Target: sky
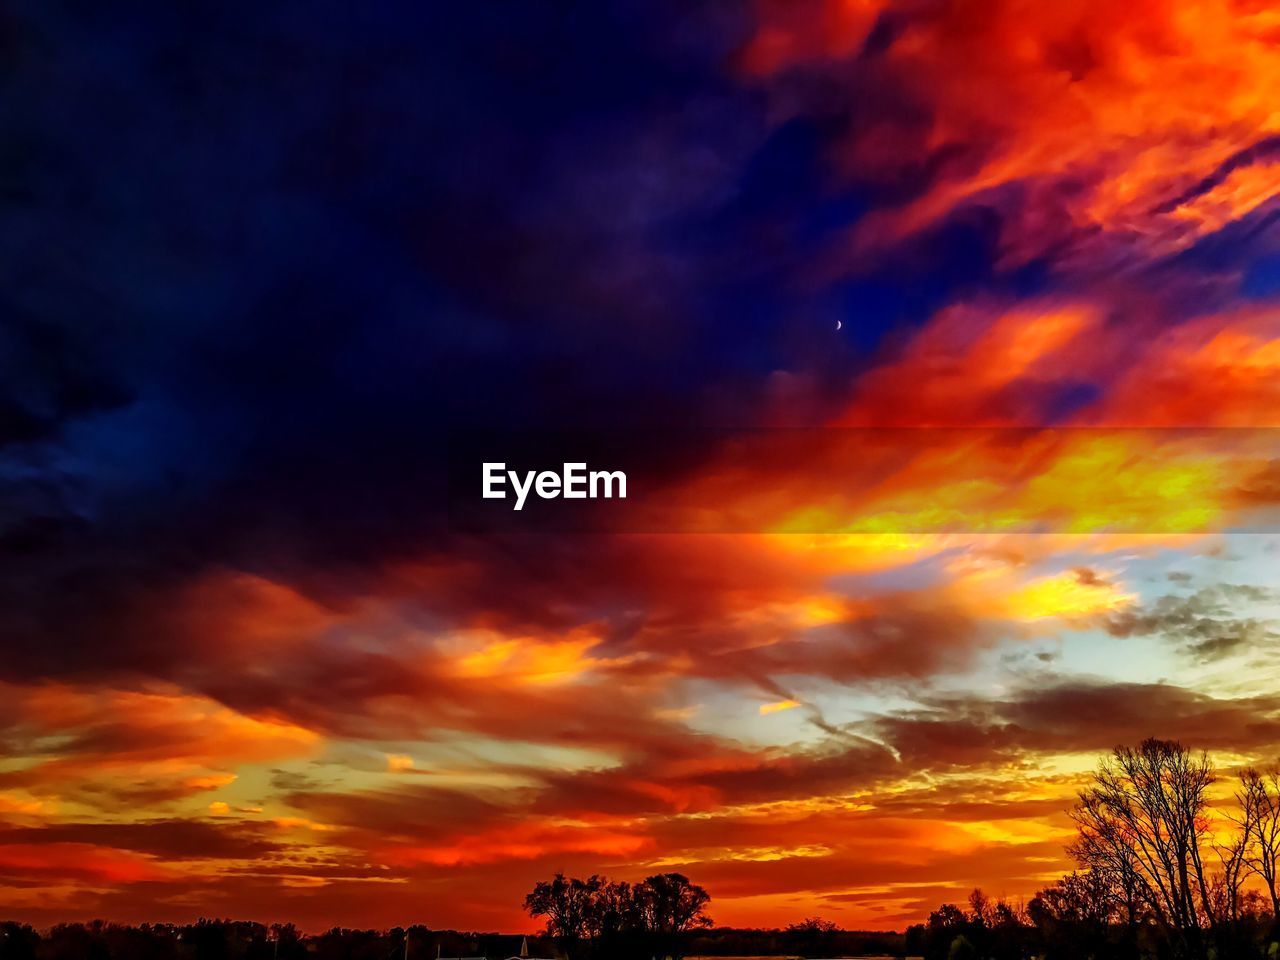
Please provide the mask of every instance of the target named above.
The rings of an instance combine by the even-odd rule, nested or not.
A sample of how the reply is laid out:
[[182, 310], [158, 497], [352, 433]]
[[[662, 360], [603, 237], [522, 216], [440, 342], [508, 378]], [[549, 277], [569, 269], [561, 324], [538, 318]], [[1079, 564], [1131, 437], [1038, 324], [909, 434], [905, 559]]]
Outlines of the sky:
[[[1072, 796], [1103, 752], [1154, 734], [1210, 750], [1224, 770], [1280, 757], [1276, 446], [1268, 429], [1280, 426], [1279, 13], [1263, 1], [743, 0], [530, 3], [103, 5], [18, 0], [3, 15], [0, 290], [0, 915], [40, 925], [96, 917], [132, 922], [221, 917], [331, 925], [533, 930], [522, 896], [556, 871], [628, 879], [677, 870], [709, 889], [717, 923], [764, 927], [818, 915], [849, 928], [898, 929], [979, 884], [991, 894], [1025, 898], [1066, 870]], [[467, 529], [449, 521], [449, 439], [490, 430], [537, 439], [570, 429], [625, 447], [684, 520], [657, 526], [639, 496], [609, 504], [599, 530]], [[744, 454], [733, 431], [784, 439]]]

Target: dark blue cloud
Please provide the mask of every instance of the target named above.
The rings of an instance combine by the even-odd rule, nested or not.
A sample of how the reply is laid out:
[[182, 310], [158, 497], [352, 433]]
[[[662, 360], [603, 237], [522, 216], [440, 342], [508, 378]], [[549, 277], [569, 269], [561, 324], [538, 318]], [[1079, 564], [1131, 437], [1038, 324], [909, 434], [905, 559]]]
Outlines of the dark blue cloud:
[[[892, 113], [900, 123], [927, 124], [927, 111], [892, 94], [870, 67], [852, 66], [846, 87], [799, 76], [794, 119], [778, 124], [764, 93], [733, 73], [733, 56], [753, 30], [746, 3], [346, 4], [222, 5], [202, 13], [154, 3], [109, 10], [89, 3], [27, 3], [12, 7], [4, 23], [7, 146], [0, 160], [3, 211], [0, 448], [7, 505], [0, 517], [9, 626], [41, 661], [100, 650], [103, 630], [196, 571], [221, 563], [296, 578], [335, 566], [359, 568], [432, 548], [441, 535], [445, 430], [459, 427], [749, 425], [758, 422], [776, 370], [810, 384], [815, 422], [834, 409], [887, 330], [916, 323], [949, 297], [984, 284], [1040, 282], [993, 271], [1000, 217], [991, 210], [967, 210], [854, 279], [823, 272], [823, 256], [868, 209], [917, 196], [945, 158], [930, 156], [876, 181], [853, 179], [832, 165], [833, 149], [859, 128]], [[682, 451], [657, 450], [674, 465], [688, 465]]]

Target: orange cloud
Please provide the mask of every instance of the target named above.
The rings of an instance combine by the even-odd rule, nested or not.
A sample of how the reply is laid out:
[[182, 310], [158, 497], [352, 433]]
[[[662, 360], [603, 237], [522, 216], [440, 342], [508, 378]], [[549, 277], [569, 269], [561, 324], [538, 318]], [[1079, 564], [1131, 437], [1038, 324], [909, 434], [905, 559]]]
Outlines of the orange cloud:
[[1280, 311], [1268, 306], [1210, 315], [1164, 331], [1156, 337], [1141, 360], [1121, 375], [1094, 417], [1094, 421], [1149, 426], [1280, 427]]
[[[1063, 245], [1092, 249], [1092, 258], [1113, 262], [1182, 249], [1197, 236], [1255, 208], [1276, 191], [1271, 173], [1221, 174], [1230, 162], [1280, 130], [1267, 93], [1280, 79], [1275, 17], [1268, 8], [1247, 2], [1151, 0], [1119, 6], [1098, 1], [1051, 5], [1015, 0], [982, 5], [825, 2], [811, 4], [760, 3], [756, 35], [743, 52], [742, 65], [761, 84], [790, 69], [827, 70], [839, 83], [839, 61], [859, 53], [878, 16], [893, 17], [885, 48], [863, 59], [861, 71], [919, 106], [855, 128], [843, 153], [850, 176], [884, 177], [931, 154], [940, 158], [934, 179], [920, 197], [863, 218], [851, 235], [851, 252], [860, 256], [930, 227], [964, 203], [994, 203], [1009, 216], [1001, 240], [1008, 259], [1021, 262]], [[1216, 174], [1223, 178], [1215, 199], [1197, 202], [1187, 193]], [[997, 192], [1018, 184], [1016, 199]]]
[[801, 706], [800, 702], [793, 699], [787, 699], [759, 705], [758, 713], [763, 716], [793, 709]]
[[[225, 787], [236, 779], [234, 769], [240, 765], [310, 755], [320, 745], [320, 738], [311, 731], [282, 720], [246, 716], [199, 696], [173, 692], [99, 689], [63, 684], [43, 684], [30, 687], [7, 686], [11, 706], [20, 718], [15, 736], [17, 767], [8, 774], [11, 781], [33, 789], [120, 791], [121, 796], [149, 797], [155, 803]], [[50, 757], [42, 744], [52, 737], [60, 738], [60, 748]]]
[[28, 877], [46, 880], [67, 880], [95, 884], [126, 884], [162, 880], [172, 876], [173, 872], [152, 858], [124, 851], [81, 843], [45, 843], [41, 844], [0, 844], [0, 869], [20, 872]]
[[[1003, 313], [966, 305], [944, 309], [911, 341], [899, 358], [878, 367], [859, 379], [845, 413], [835, 418], [831, 426], [913, 426], [1004, 426], [1037, 425], [1045, 420], [1037, 385], [1052, 384], [1067, 375], [1079, 376], [1081, 339], [1096, 332], [1100, 322], [1096, 308], [1078, 304], [1026, 306]], [[1006, 389], [1017, 383], [1017, 392]]]
[[389, 754], [387, 757], [387, 770], [392, 773], [408, 771], [414, 769], [414, 761], [412, 756], [404, 754]]
[[446, 867], [453, 867], [499, 861], [535, 859], [558, 853], [591, 854], [604, 857], [623, 857], [633, 855], [649, 846], [652, 842], [643, 835], [591, 825], [581, 825], [523, 820], [497, 827], [491, 831], [459, 837], [441, 845], [393, 848], [382, 855], [386, 862], [394, 864], [423, 863]]

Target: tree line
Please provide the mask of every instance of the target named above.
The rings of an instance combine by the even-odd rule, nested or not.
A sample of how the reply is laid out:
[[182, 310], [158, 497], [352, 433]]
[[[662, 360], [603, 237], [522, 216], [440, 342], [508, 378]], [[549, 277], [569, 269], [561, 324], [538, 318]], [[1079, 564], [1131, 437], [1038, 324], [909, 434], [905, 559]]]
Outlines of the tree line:
[[[97, 920], [86, 923], [61, 923], [43, 931], [18, 922], [0, 922], [0, 960], [434, 960], [438, 955], [506, 957], [518, 952], [521, 936], [449, 930], [434, 930], [422, 925], [377, 930], [335, 927], [320, 933], [303, 933], [293, 925], [204, 918], [193, 924], [149, 923], [130, 925]], [[554, 952], [550, 944], [530, 936], [530, 954], [546, 956]]]
[[1152, 738], [1134, 747], [1119, 747], [1095, 770], [1070, 813], [1078, 833], [1067, 849], [1079, 868], [1022, 905], [991, 900], [975, 889], [966, 910], [946, 903], [908, 933], [908, 948], [932, 960], [974, 958], [997, 960], [1258, 960], [1280, 956], [1280, 899], [1276, 883], [1280, 867], [1280, 773], [1245, 768], [1237, 773], [1229, 800], [1215, 802], [1214, 788], [1220, 777], [1207, 753], [1192, 751], [1178, 742]]
[[[102, 921], [59, 924], [42, 931], [18, 922], [0, 922], [0, 960], [405, 960], [434, 960], [435, 956], [504, 958], [517, 953], [526, 938], [518, 935], [431, 929], [421, 925], [386, 930], [334, 928], [321, 933], [304, 934], [290, 924], [265, 925], [249, 921], [203, 920], [188, 924], [150, 923], [136, 926]], [[798, 957], [901, 956], [905, 950], [902, 933], [846, 931], [825, 920], [810, 918], [781, 929], [699, 928], [687, 932], [680, 950], [686, 956], [760, 957], [773, 956]], [[527, 937], [530, 957], [554, 957], [562, 954], [560, 946], [547, 936]], [[628, 958], [639, 953], [639, 943], [632, 942], [615, 955]], [[582, 941], [574, 947], [580, 954], [590, 946]], [[599, 942], [593, 946], [600, 957], [606, 956]], [[655, 952], [643, 955], [643, 960], [660, 955]]]
[[713, 925], [705, 909], [711, 898], [705, 889], [678, 873], [657, 874], [634, 884], [593, 875], [584, 879], [567, 877], [559, 872], [551, 880], [538, 882], [524, 900], [525, 909], [532, 917], [545, 919], [547, 935], [552, 938], [563, 955], [574, 960], [579, 957], [630, 957], [669, 956], [677, 960], [682, 956], [689, 932]]

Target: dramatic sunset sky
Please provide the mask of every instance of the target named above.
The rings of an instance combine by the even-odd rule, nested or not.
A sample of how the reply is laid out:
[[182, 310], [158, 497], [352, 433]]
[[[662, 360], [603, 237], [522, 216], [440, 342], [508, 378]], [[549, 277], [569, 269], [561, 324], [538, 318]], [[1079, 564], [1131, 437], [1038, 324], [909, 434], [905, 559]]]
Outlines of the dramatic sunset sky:
[[[0, 916], [45, 925], [62, 919], [179, 920], [211, 915], [341, 925], [534, 930], [519, 904], [532, 883], [559, 870], [631, 880], [673, 869], [708, 887], [718, 923], [770, 926], [817, 914], [847, 927], [899, 928], [976, 886], [1024, 897], [1065, 870], [1072, 791], [1104, 750], [1154, 734], [1210, 749], [1223, 766], [1280, 757], [1280, 539], [1270, 518], [1279, 495], [1280, 312], [1280, 12], [1263, 0], [858, 0], [217, 4], [214, 9], [19, 0], [4, 13], [0, 370]], [[447, 511], [448, 439], [470, 431], [560, 429], [624, 439], [669, 497], [716, 532], [462, 532]], [[790, 427], [780, 455], [746, 457], [711, 430]]]

